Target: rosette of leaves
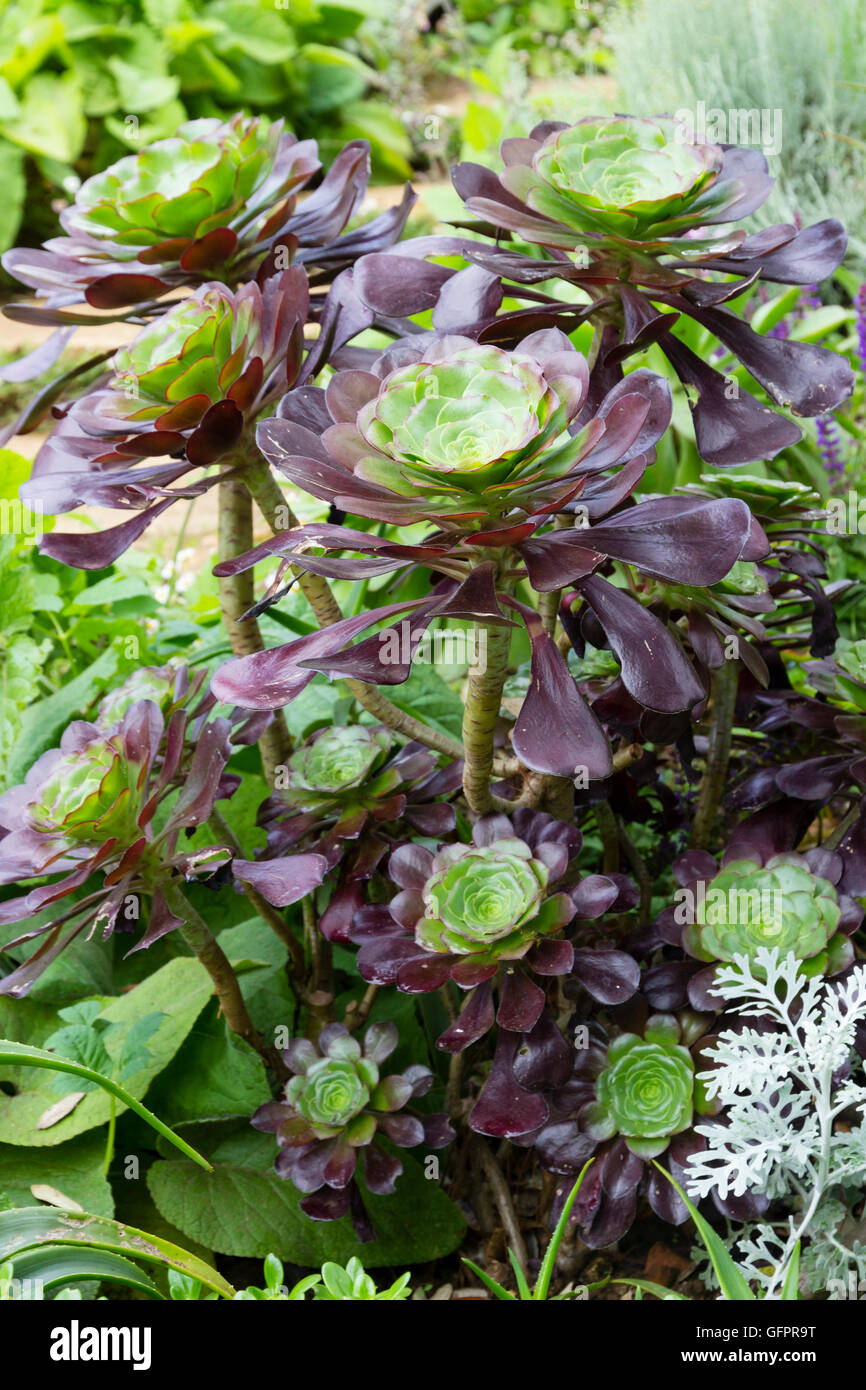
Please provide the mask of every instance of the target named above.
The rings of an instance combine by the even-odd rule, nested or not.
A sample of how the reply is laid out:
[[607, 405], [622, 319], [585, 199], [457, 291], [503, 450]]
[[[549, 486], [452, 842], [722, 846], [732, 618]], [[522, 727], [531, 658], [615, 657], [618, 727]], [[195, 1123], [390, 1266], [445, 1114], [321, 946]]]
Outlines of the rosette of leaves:
[[543, 1166], [558, 1174], [573, 1176], [593, 1154], [592, 1181], [575, 1207], [581, 1239], [593, 1249], [608, 1245], [624, 1236], [635, 1217], [640, 1196], [645, 1195], [656, 1215], [677, 1226], [687, 1219], [689, 1212], [668, 1180], [650, 1162], [657, 1159], [682, 1183], [689, 1154], [705, 1147], [705, 1141], [693, 1131], [695, 1116], [708, 1116], [715, 1109], [696, 1080], [692, 1051], [706, 1029], [706, 1020], [686, 1011], [678, 1017], [672, 1014], [651, 1014], [641, 1034], [623, 1033], [611, 1040], [595, 1020], [578, 1027], [577, 1048], [564, 1062], [558, 1086], [548, 1093], [549, 1114], [542, 1126], [515, 1141], [523, 1146], [534, 1145]]
[[[362, 139], [344, 146], [314, 192], [304, 187], [320, 167], [315, 141], [299, 142], [277, 122], [237, 115], [226, 122], [210, 118], [185, 123], [175, 137], [147, 146], [85, 182], [60, 218], [67, 235], [51, 239], [41, 248], [17, 247], [2, 256], [6, 270], [43, 298], [43, 304], [4, 305], [4, 312], [19, 321], [59, 326], [51, 337], [14, 365], [17, 382], [43, 375], [55, 365], [84, 316], [67, 308], [83, 300], [112, 314], [99, 321], [141, 320], [164, 312], [158, 300], [169, 290], [216, 280], [231, 289], [251, 280], [262, 286], [277, 272], [308, 266], [315, 277], [314, 316], [323, 327], [313, 355], [317, 364], [333, 347], [339, 317], [348, 338], [373, 317], [352, 291], [350, 270], [360, 253], [384, 251], [401, 234], [415, 196], [408, 184], [402, 201], [349, 233], [344, 230], [363, 200], [369, 177], [369, 147]], [[34, 429], [71, 382], [106, 359], [104, 352], [59, 374], [6, 430], [6, 437]]]
[[233, 291], [216, 281], [206, 284], [141, 330], [137, 337], [114, 356], [112, 376], [105, 387], [90, 392], [72, 406], [37, 455], [30, 481], [20, 491], [25, 504], [31, 498], [48, 513], [65, 513], [85, 504], [136, 510], [134, 519], [85, 538], [56, 532], [44, 538], [43, 552], [80, 568], [101, 568], [112, 562], [175, 500], [197, 496], [220, 481], [214, 472], [190, 484], [185, 475], [242, 450], [244, 428], [294, 380], [300, 366], [303, 331], [309, 310], [309, 293], [304, 270], [292, 268], [267, 278], [261, 286], [250, 282]]
[[[760, 335], [726, 305], [758, 278], [784, 284], [816, 284], [834, 271], [844, 257], [847, 235], [839, 222], [830, 219], [803, 230], [783, 224], [751, 234], [731, 226], [761, 207], [772, 186], [764, 156], [758, 150], [695, 144], [675, 121], [622, 116], [576, 123], [544, 122], [524, 137], [503, 143], [501, 173], [473, 164], [459, 164], [451, 174], [468, 210], [518, 243], [514, 248], [451, 236], [426, 237], [362, 259], [354, 275], [361, 297], [378, 313], [406, 316], [422, 312], [435, 300], [434, 326], [441, 331], [474, 333], [507, 344], [529, 317], [541, 325], [592, 320], [598, 340], [591, 392], [596, 398], [620, 379], [623, 362], [657, 343], [688, 396], [700, 456], [713, 465], [730, 465], [765, 459], [800, 440], [799, 428], [740, 383], [733, 394], [726, 378], [672, 331], [679, 320], [691, 319], [728, 349], [764, 389], [770, 401], [804, 417], [835, 409], [851, 392], [855, 380], [846, 359], [820, 346]], [[574, 307], [573, 287], [583, 290], [591, 302]], [[457, 254], [468, 263], [463, 269], [439, 261]], [[571, 287], [566, 299], [556, 300], [557, 279]], [[520, 307], [500, 314], [504, 296]], [[543, 249], [526, 255], [521, 242]]]
[[462, 766], [460, 760], [439, 768], [437, 756], [416, 741], [395, 748], [393, 734], [382, 726], [353, 725], [319, 729], [290, 758], [286, 770], [288, 785], [260, 806], [258, 820], [267, 830], [267, 854], [250, 869], [258, 889], [268, 901], [281, 902], [295, 866], [304, 873], [311, 854], [320, 855], [336, 882], [327, 907], [319, 919], [319, 929], [329, 940], [348, 941], [353, 916], [364, 900], [364, 885], [407, 826], [422, 835], [438, 837], [450, 833], [456, 825], [456, 812], [446, 799], [460, 789]]
[[317, 190], [298, 200], [307, 183], [321, 168], [315, 140], [297, 141], [282, 122], [238, 114], [226, 121], [210, 117], [183, 123], [174, 136], [146, 146], [86, 180], [59, 219], [66, 235], [47, 242], [43, 249], [19, 248], [4, 253], [3, 268], [46, 298], [48, 308], [82, 299], [95, 307], [114, 310], [152, 300], [177, 286], [216, 278], [231, 286], [253, 277], [277, 244], [299, 261], [314, 259], [324, 247], [330, 247], [330, 262], [339, 270], [365, 245], [375, 250], [399, 234], [409, 206], [377, 218], [342, 252], [332, 246], [363, 199], [369, 176], [369, 150], [365, 141], [353, 141], [342, 150]]
[[[317, 824], [333, 821], [332, 833], [339, 838], [356, 838], [369, 818], [384, 820], [397, 818], [405, 809], [405, 798], [395, 794], [416, 766], [428, 773], [436, 761], [418, 748], [418, 758], [402, 768], [388, 762], [394, 740], [391, 732], [383, 726], [350, 725], [323, 729], [316, 732], [288, 759], [285, 801], [300, 812], [312, 813]], [[447, 817], [449, 829], [453, 827], [453, 814]]]
[[[57, 916], [5, 943], [6, 952], [38, 940], [35, 952], [0, 981], [0, 993], [21, 996], [69, 943], [82, 933], [108, 935], [140, 921], [142, 898], [150, 902], [144, 933], [132, 950], [145, 948], [181, 923], [166, 901], [166, 888], [200, 877], [206, 878], [231, 857], [228, 848], [218, 844], [188, 851], [180, 842], [185, 832], [206, 821], [218, 796], [229, 795], [238, 784], [222, 776], [230, 753], [231, 722], [224, 718], [189, 723], [186, 709], [176, 708], [166, 721], [154, 700], [142, 699], [127, 706], [114, 729], [78, 720], [65, 731], [59, 747], [40, 756], [23, 782], [0, 797], [0, 823], [6, 833], [0, 842], [0, 882], [23, 887], [23, 894], [0, 903], [0, 924], [22, 923], [68, 898], [74, 899]], [[158, 830], [154, 819], [163, 801], [177, 794]], [[185, 747], [185, 734], [194, 733]]]
[[670, 1018], [658, 1015], [647, 1023], [643, 1037], [629, 1033], [619, 1035], [609, 1044], [605, 1066], [596, 1079], [596, 1097], [582, 1114], [582, 1123], [589, 1136], [602, 1141], [621, 1134], [630, 1151], [642, 1158], [655, 1158], [665, 1149], [670, 1138], [686, 1129], [691, 1123], [693, 1108], [694, 1068], [690, 1052], [679, 1044], [679, 1025]]
[[677, 236], [712, 221], [720, 221], [742, 201], [743, 188], [723, 176], [724, 152], [720, 146], [692, 143], [684, 126], [673, 119], [618, 117], [588, 119], [553, 130], [541, 141], [508, 141], [506, 158], [510, 160], [500, 179], [505, 190], [525, 202], [532, 211], [575, 231], [640, 241]]
[[381, 1066], [398, 1046], [399, 1036], [395, 1023], [372, 1023], [359, 1042], [342, 1024], [328, 1024], [320, 1033], [316, 1044], [304, 1038], [293, 1041], [282, 1055], [291, 1075], [281, 1099], [261, 1106], [251, 1120], [256, 1129], [275, 1134], [280, 1148], [274, 1170], [304, 1194], [299, 1206], [313, 1220], [330, 1221], [350, 1213], [360, 1239], [369, 1241], [374, 1235], [355, 1177], [359, 1153], [363, 1155], [364, 1182], [369, 1191], [381, 1195], [392, 1193], [403, 1168], [398, 1158], [380, 1143], [383, 1138], [400, 1147], [410, 1148], [425, 1142], [428, 1148], [443, 1148], [455, 1135], [445, 1114], [417, 1115], [405, 1108], [409, 1101], [428, 1092], [434, 1077], [428, 1068], [415, 1064], [402, 1073], [382, 1076]]
[[[687, 985], [688, 998], [694, 1008], [717, 1010], [718, 1002], [712, 993], [719, 962], [731, 962], [744, 955], [754, 968], [760, 948], [778, 947], [783, 954], [793, 953], [800, 962], [800, 971], [806, 976], [840, 973], [855, 960], [850, 937], [860, 924], [864, 912], [852, 897], [837, 889], [844, 868], [840, 854], [820, 849], [774, 854], [760, 851], [760, 824], [752, 831], [747, 822], [726, 850], [722, 866], [704, 851], [690, 851], [677, 862], [674, 871], [681, 888], [677, 905], [663, 910], [656, 922], [662, 941], [681, 945], [693, 960], [712, 963], [709, 968], [690, 972]], [[648, 997], [654, 998], [654, 989], [671, 981], [651, 980]]]
[[561, 507], [580, 492], [593, 472], [647, 455], [669, 422], [669, 399], [664, 383], [646, 371], [602, 402], [573, 434], [568, 431], [586, 402], [589, 372], [586, 360], [560, 331], [542, 330], [522, 338], [512, 352], [480, 343], [468, 336], [427, 334], [401, 342], [372, 360], [370, 370], [341, 370], [324, 390], [284, 399], [275, 420], [262, 423], [258, 442], [270, 460], [298, 485], [347, 512], [401, 524], [435, 519], [449, 531], [479, 533]]
[[[559, 329], [531, 333], [512, 354], [484, 348], [467, 339], [449, 337], [416, 347], [412, 342], [381, 355], [372, 371], [340, 371], [326, 388], [291, 392], [257, 433], [268, 460], [294, 483], [339, 508], [384, 522], [430, 521], [437, 528], [414, 545], [328, 522], [294, 528], [217, 567], [218, 576], [237, 574], [271, 555], [313, 573], [338, 578], [368, 578], [419, 564], [439, 575], [429, 597], [375, 609], [282, 647], [229, 662], [216, 673], [214, 688], [226, 700], [253, 708], [273, 708], [296, 697], [318, 669], [385, 685], [406, 681], [418, 642], [431, 621], [458, 617], [496, 626], [524, 623], [532, 646], [532, 683], [514, 729], [513, 746], [526, 767], [562, 777], [586, 766], [592, 779], [610, 775], [608, 740], [578, 691], [559, 650], [538, 615], [512, 595], [517, 580], [525, 576], [536, 591], [549, 594], [574, 583], [593, 610], [623, 668], [625, 687], [646, 707], [666, 712], [687, 710], [706, 693], [681, 649], [676, 632], [596, 572], [615, 561], [671, 582], [699, 586], [719, 582], [742, 555], [752, 559], [766, 547], [740, 499], [660, 498], [625, 507], [670, 416], [667, 384], [650, 372], [636, 371], [603, 399], [574, 436], [563, 429], [584, 401], [586, 364]], [[410, 649], [393, 658], [389, 628], [350, 647], [353, 638], [401, 610], [413, 618]], [[550, 512], [570, 506], [579, 497], [591, 524], [554, 530]], [[435, 463], [417, 453], [429, 410], [441, 421]], [[477, 404], [489, 395], [490, 409], [482, 412]]]
[[605, 876], [591, 876], [567, 891], [559, 886], [582, 840], [577, 828], [544, 813], [522, 808], [509, 817], [498, 813], [480, 817], [473, 827], [471, 844], [447, 844], [436, 853], [417, 843], [401, 845], [391, 854], [387, 872], [399, 891], [387, 906], [368, 905], [357, 912], [350, 937], [361, 946], [356, 960], [361, 976], [372, 984], [393, 984], [406, 993], [426, 993], [453, 981], [462, 989], [473, 991], [467, 1004], [436, 1044], [445, 1051], [460, 1052], [486, 1034], [495, 1022], [510, 1034], [531, 1032], [546, 1009], [544, 983], [549, 977], [575, 975], [591, 994], [608, 1002], [628, 999], [638, 986], [639, 973], [633, 958], [618, 950], [576, 948], [562, 933], [575, 918], [596, 919], [623, 899], [623, 884]]

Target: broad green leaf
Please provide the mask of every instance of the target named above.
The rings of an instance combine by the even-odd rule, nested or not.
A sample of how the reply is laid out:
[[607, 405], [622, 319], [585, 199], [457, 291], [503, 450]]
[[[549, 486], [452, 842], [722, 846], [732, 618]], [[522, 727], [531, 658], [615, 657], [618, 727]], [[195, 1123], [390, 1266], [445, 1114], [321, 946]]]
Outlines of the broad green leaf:
[[172, 1125], [209, 1116], [249, 1114], [272, 1097], [263, 1063], [257, 1053], [245, 1042], [230, 1032], [214, 1000], [200, 1017], [173, 1060], [152, 1085], [148, 1098], [154, 1109]]
[[0, 1211], [0, 1264], [10, 1259], [16, 1262], [23, 1253], [46, 1244], [82, 1246], [129, 1256], [147, 1263], [175, 1269], [181, 1273], [197, 1279], [226, 1298], [232, 1298], [235, 1290], [214, 1268], [187, 1250], [152, 1234], [113, 1220], [88, 1213], [79, 1215], [41, 1207]]
[[20, 744], [16, 753], [10, 758], [7, 773], [11, 785], [22, 782], [29, 768], [43, 752], [57, 745], [61, 734], [71, 720], [82, 717], [82, 713], [104, 690], [118, 669], [118, 652], [110, 646], [85, 670], [61, 689], [32, 705], [25, 711], [22, 718]]
[[208, 17], [222, 22], [223, 30], [214, 43], [220, 54], [242, 53], [262, 64], [280, 64], [293, 58], [296, 47], [293, 30], [285, 14], [252, 7], [247, 0], [217, 0], [208, 6]]
[[153, 598], [152, 589], [141, 579], [133, 576], [119, 575], [112, 575], [98, 581], [94, 584], [89, 585], [76, 595], [72, 603], [75, 608], [91, 607], [99, 605], [112, 605], [120, 601], [132, 598]]
[[346, 140], [361, 138], [369, 140], [373, 167], [378, 176], [388, 175], [398, 179], [412, 178], [412, 170], [409, 161], [412, 152], [405, 126], [387, 104], [367, 99], [344, 106], [341, 111], [340, 137]]
[[[152, 1123], [155, 1118], [138, 1103], [152, 1081], [174, 1056], [212, 994], [212, 981], [198, 960], [177, 957], [125, 995], [112, 1000], [101, 1009], [99, 1019], [124, 1026], [106, 1032], [106, 1047], [111, 1058], [120, 1060], [126, 1038], [140, 1020], [156, 1012], [164, 1015], [159, 1026], [148, 1039], [146, 1060], [133, 1074], [126, 1078], [123, 1087], [96, 1072], [39, 1049], [21, 1051], [22, 1045], [9, 1043], [0, 1053], [0, 1064], [18, 1062], [32, 1056], [35, 1065], [101, 1082], [102, 1090], [87, 1094], [71, 1115], [49, 1129], [37, 1130], [39, 1117], [57, 1097], [51, 1078], [36, 1078], [30, 1088], [12, 1096], [0, 1095], [0, 1142], [31, 1146], [54, 1145], [107, 1121], [112, 1110], [111, 1093], [118, 1099], [118, 1115], [127, 1105]], [[161, 1120], [154, 1126], [164, 1131]]]
[[19, 97], [20, 104], [17, 116], [2, 123], [2, 135], [32, 154], [47, 156], [65, 163], [72, 163], [78, 158], [84, 143], [86, 132], [81, 89], [74, 74], [68, 71], [60, 75], [43, 71], [32, 77]]
[[463, 704], [459, 696], [431, 666], [413, 665], [408, 681], [389, 689], [389, 699], [401, 709], [417, 717], [434, 729], [458, 739], [462, 734]]
[[[425, 1262], [452, 1252], [459, 1244], [465, 1229], [459, 1212], [434, 1179], [426, 1179], [419, 1161], [402, 1149], [398, 1153], [405, 1170], [392, 1196], [364, 1195], [377, 1237], [366, 1245], [358, 1241], [348, 1217], [334, 1222], [313, 1222], [298, 1209], [301, 1196], [289, 1181], [278, 1179], [271, 1169], [277, 1146], [272, 1138], [246, 1129], [221, 1140], [209, 1153], [215, 1170], [206, 1175], [184, 1160], [159, 1160], [148, 1171], [148, 1185], [161, 1214], [189, 1237], [222, 1254], [262, 1258], [272, 1251], [280, 1258], [308, 1268], [318, 1267], [327, 1259], [345, 1265], [350, 1257], [357, 1256], [367, 1268]], [[196, 1133], [191, 1125], [185, 1132]]]
[[774, 327], [789, 313], [794, 309], [799, 302], [802, 292], [802, 286], [794, 285], [783, 292], [772, 297], [763, 304], [758, 304], [755, 308], [750, 321], [750, 325], [754, 331], [762, 335], [767, 333]]
[[0, 136], [0, 182], [3, 188], [3, 198], [0, 204], [0, 252], [14, 245], [20, 225], [26, 189], [23, 151]]
[[149, 112], [163, 106], [177, 97], [179, 89], [179, 79], [167, 73], [147, 72], [115, 55], [109, 58], [106, 65], [116, 80], [121, 108], [133, 108], [138, 112]]
[[286, 968], [287, 949], [273, 931], [258, 917], [226, 929], [220, 933], [220, 942], [229, 959], [237, 969], [241, 962], [265, 962], [265, 964], [245, 969], [240, 973], [240, 986], [252, 1021], [263, 1037], [270, 1041], [274, 1040], [274, 1030], [279, 1027], [291, 1027], [296, 1011], [296, 1005], [288, 983]]
[[361, 60], [346, 52], [317, 44], [305, 44], [293, 61], [294, 72], [305, 87], [307, 111], [312, 116], [340, 108], [362, 96], [367, 86], [371, 74]]
[[789, 336], [796, 341], [807, 342], [819, 342], [829, 334], [854, 318], [854, 312], [839, 305], [825, 305], [807, 312], [800, 321], [792, 325]]
[[26, 1150], [16, 1146], [0, 1144], [0, 1189], [13, 1199], [14, 1207], [41, 1205], [31, 1190], [32, 1185], [49, 1184], [77, 1203], [85, 1210], [109, 1218], [113, 1213], [113, 1200], [111, 1188], [102, 1171], [105, 1143], [103, 1137], [91, 1134], [77, 1137], [51, 1149]]

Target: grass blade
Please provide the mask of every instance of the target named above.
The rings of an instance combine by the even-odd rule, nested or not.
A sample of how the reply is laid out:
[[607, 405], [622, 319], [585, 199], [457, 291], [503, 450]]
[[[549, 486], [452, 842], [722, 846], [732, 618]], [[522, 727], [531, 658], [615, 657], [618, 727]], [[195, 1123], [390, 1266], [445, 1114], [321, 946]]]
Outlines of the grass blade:
[[718, 1279], [720, 1287], [725, 1299], [731, 1301], [757, 1301], [743, 1275], [721, 1239], [712, 1227], [698, 1211], [681, 1187], [666, 1169], [654, 1161], [654, 1165], [675, 1188], [686, 1206], [702, 1239]]
[[518, 1301], [513, 1295], [472, 1261], [463, 1256], [462, 1261], [474, 1272], [488, 1290], [492, 1292], [497, 1299], [504, 1301]]
[[797, 1241], [786, 1274], [781, 1294], [781, 1301], [799, 1301], [800, 1297], [799, 1290], [799, 1279], [801, 1242]]
[[549, 1242], [539, 1273], [533, 1296], [535, 1300], [545, 1300], [548, 1294], [557, 1254], [562, 1241], [573, 1205], [589, 1167], [595, 1159], [590, 1158], [586, 1163], [580, 1173], [564, 1205], [562, 1212]]

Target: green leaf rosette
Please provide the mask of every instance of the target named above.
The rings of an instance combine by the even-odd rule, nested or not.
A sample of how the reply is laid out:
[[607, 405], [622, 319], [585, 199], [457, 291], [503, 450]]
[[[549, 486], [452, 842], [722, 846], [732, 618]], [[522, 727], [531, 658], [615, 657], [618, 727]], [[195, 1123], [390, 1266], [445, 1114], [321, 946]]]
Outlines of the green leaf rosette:
[[209, 248], [218, 262], [255, 234], [259, 219], [307, 179], [319, 165], [312, 142], [300, 144], [283, 132], [282, 122], [237, 116], [228, 121], [206, 118], [183, 123], [175, 136], [155, 142], [85, 180], [62, 220], [68, 233], [101, 244], [109, 243], [114, 260], [170, 261], [181, 256], [186, 246], [215, 233], [223, 239]]
[[522, 840], [505, 838], [486, 846], [448, 845], [434, 858], [433, 873], [423, 888], [424, 915], [414, 927], [417, 943], [430, 951], [466, 956], [479, 955], [490, 961], [524, 957], [539, 936], [559, 929], [573, 917], [574, 905], [564, 893], [544, 900], [549, 873], [546, 865], [533, 857], [531, 848]]
[[808, 976], [824, 973], [832, 962], [838, 967], [840, 953], [850, 949], [846, 936], [836, 932], [842, 912], [832, 883], [812, 872], [802, 856], [776, 856], [763, 867], [748, 859], [731, 860], [695, 897], [694, 922], [686, 927], [683, 940], [687, 950], [699, 960], [733, 962], [736, 956], [745, 956], [754, 964], [759, 948], [777, 948], [783, 956], [791, 951], [802, 963], [802, 973]]
[[667, 1148], [670, 1138], [688, 1128], [692, 1124], [695, 1101], [695, 1080], [693, 1060], [689, 1051], [679, 1043], [679, 1025], [673, 1016], [657, 1015], [648, 1022], [644, 1037], [630, 1033], [622, 1034], [609, 1044], [605, 1067], [596, 1080], [596, 1100], [582, 1110], [581, 1129], [600, 1142], [621, 1134], [632, 1152], [643, 1158], [655, 1158]]
[[55, 835], [64, 840], [97, 845], [114, 838], [123, 843], [132, 843], [141, 836], [137, 820], [142, 808], [141, 793], [141, 767], [125, 759], [112, 738], [97, 738], [78, 751], [59, 756], [38, 790], [38, 797], [26, 807], [26, 816], [32, 828], [41, 834]]
[[531, 168], [519, 165], [507, 171], [503, 181], [515, 195], [526, 198], [537, 212], [576, 229], [638, 241], [667, 236], [685, 229], [714, 212], [712, 185], [722, 163], [722, 147], [692, 143], [687, 127], [671, 118], [590, 118], [550, 134], [534, 155]]

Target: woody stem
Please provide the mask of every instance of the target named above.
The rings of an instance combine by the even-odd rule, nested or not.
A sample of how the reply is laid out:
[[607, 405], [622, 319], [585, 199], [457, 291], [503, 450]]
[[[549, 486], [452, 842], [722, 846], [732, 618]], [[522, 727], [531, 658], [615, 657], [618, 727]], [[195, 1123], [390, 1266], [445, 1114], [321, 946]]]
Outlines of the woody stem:
[[483, 670], [477, 667], [470, 670], [462, 729], [464, 756], [463, 790], [471, 810], [477, 814], [485, 814], [495, 808], [490, 788], [491, 775], [494, 768], [494, 735], [500, 712], [503, 688], [507, 676], [511, 633], [509, 628], [496, 623], [476, 624], [475, 649], [487, 651]]
[[[233, 654], [239, 658], [263, 650], [264, 645], [256, 619], [242, 617], [254, 604], [253, 570], [249, 570], [239, 574], [219, 577], [219, 593], [222, 616]], [[242, 477], [230, 477], [219, 484], [218, 556], [220, 561], [231, 559], [251, 549], [253, 544], [252, 499]], [[271, 723], [258, 740], [266, 779], [273, 787], [276, 767], [285, 764], [289, 751], [289, 735], [282, 710], [277, 710]]]

